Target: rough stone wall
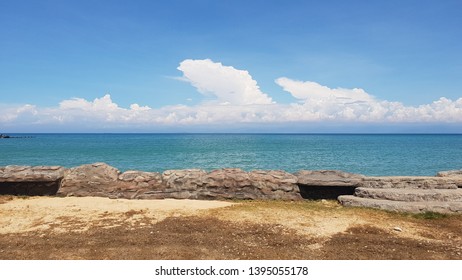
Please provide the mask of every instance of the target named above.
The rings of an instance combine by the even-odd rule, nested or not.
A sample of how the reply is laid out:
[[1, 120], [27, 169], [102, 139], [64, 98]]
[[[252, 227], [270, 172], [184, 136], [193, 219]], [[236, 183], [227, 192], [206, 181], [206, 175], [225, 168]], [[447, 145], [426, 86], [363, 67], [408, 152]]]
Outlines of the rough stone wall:
[[165, 171], [162, 175], [162, 179], [166, 188], [163, 192], [171, 193], [172, 197], [177, 198], [208, 199], [266, 199], [299, 200], [301, 198], [297, 184], [297, 178], [293, 175], [289, 173], [281, 171], [258, 171], [246, 172], [240, 169], [218, 169], [208, 173], [202, 170], [173, 170]]
[[96, 163], [89, 165], [83, 165], [66, 171], [63, 182], [58, 194], [64, 196], [99, 196], [115, 198], [144, 199], [167, 198], [190, 199], [266, 199], [297, 200], [302, 199], [297, 184], [297, 177], [289, 173], [281, 171], [258, 171], [246, 172], [240, 169], [220, 169], [207, 172], [199, 169], [169, 170], [161, 174], [156, 172], [128, 171], [121, 173], [116, 169], [104, 163]]
[[259, 170], [248, 172], [235, 168], [219, 169], [208, 172], [200, 169], [168, 170], [162, 173], [154, 172], [132, 171], [121, 172], [117, 169], [104, 163], [94, 163], [67, 169], [57, 166], [12, 166], [0, 167], [0, 194], [27, 195], [91, 196], [133, 199], [160, 199], [165, 198], [188, 199], [260, 199], [267, 200], [338, 199], [343, 205], [373, 207], [396, 211], [419, 211], [462, 212], [462, 170], [447, 171], [439, 172], [435, 177], [391, 177], [371, 177], [339, 171], [325, 170], [314, 171], [302, 170], [293, 174], [282, 171], [272, 170], [267, 171]]

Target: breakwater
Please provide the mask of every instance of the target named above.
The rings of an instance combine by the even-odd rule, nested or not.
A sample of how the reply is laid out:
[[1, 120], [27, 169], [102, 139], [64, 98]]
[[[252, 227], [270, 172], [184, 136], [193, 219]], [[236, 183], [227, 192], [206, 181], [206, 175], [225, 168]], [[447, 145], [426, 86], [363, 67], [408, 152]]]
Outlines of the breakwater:
[[338, 199], [343, 205], [372, 207], [395, 211], [421, 212], [425, 211], [446, 212], [462, 212], [462, 171], [443, 171], [434, 176], [369, 177], [363, 175], [331, 170], [321, 170], [317, 171], [303, 170], [293, 173], [277, 170], [259, 170], [247, 172], [236, 168], [217, 169], [209, 172], [198, 169], [168, 170], [161, 173], [156, 172], [130, 171], [121, 172], [117, 169], [104, 163], [94, 163], [71, 168], [56, 166], [10, 166], [0, 167], [0, 194], [25, 195], [92, 196], [132, 199], [162, 199], [166, 198], [185, 199], [242, 199], [285, 200], [322, 199]]

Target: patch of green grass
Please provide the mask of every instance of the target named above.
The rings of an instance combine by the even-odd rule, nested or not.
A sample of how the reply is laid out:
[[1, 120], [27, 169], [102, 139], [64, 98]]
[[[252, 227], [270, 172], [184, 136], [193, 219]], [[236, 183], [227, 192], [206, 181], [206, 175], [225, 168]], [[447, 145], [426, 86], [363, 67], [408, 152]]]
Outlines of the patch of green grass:
[[418, 219], [424, 219], [431, 220], [447, 218], [450, 215], [446, 214], [434, 212], [429, 211], [425, 212], [416, 214], [412, 214], [414, 215], [412, 216]]

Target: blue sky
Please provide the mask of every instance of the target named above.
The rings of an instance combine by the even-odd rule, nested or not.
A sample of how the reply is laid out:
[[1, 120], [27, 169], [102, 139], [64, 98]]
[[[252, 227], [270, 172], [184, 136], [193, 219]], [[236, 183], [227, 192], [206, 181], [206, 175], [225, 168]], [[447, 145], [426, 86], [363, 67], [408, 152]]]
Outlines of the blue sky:
[[462, 30], [462, 1], [248, 1], [127, 1], [16, 1], [0, 0], [0, 98], [0, 131], [141, 131], [145, 132], [170, 131], [226, 131], [223, 125], [231, 131], [254, 130], [263, 127], [268, 131], [316, 132], [326, 125], [334, 132], [346, 127], [356, 131], [413, 131], [462, 132]]

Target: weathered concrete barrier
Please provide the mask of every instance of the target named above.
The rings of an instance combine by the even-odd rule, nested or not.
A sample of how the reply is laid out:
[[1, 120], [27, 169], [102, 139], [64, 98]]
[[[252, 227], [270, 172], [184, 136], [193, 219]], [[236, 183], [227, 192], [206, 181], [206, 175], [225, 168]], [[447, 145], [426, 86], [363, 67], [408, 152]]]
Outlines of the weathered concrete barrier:
[[439, 177], [448, 178], [452, 180], [459, 188], [462, 188], [462, 170], [451, 170], [447, 171], [444, 171], [438, 172], [436, 176]]
[[0, 167], [0, 194], [21, 195], [55, 195], [60, 187], [62, 178], [63, 178], [65, 169], [63, 167], [55, 166], [38, 166], [34, 167], [26, 166], [8, 166], [4, 167]]
[[424, 212], [428, 211], [445, 213], [462, 212], [462, 191], [461, 184], [457, 181], [459, 172], [440, 172], [437, 177], [410, 176], [368, 177], [363, 178], [356, 189], [354, 195], [342, 195], [337, 198], [343, 206], [369, 207], [382, 209], [391, 211], [410, 212]]
[[458, 187], [454, 180], [450, 178], [446, 178], [423, 176], [388, 176], [384, 177], [366, 177], [357, 185], [365, 188], [382, 188], [405, 189], [457, 189]]
[[301, 196], [306, 199], [337, 199], [338, 196], [343, 195], [350, 195], [354, 194], [355, 189], [364, 178], [362, 175], [332, 170], [320, 170], [318, 171], [302, 170], [293, 174], [298, 178], [297, 183], [299, 187]]

